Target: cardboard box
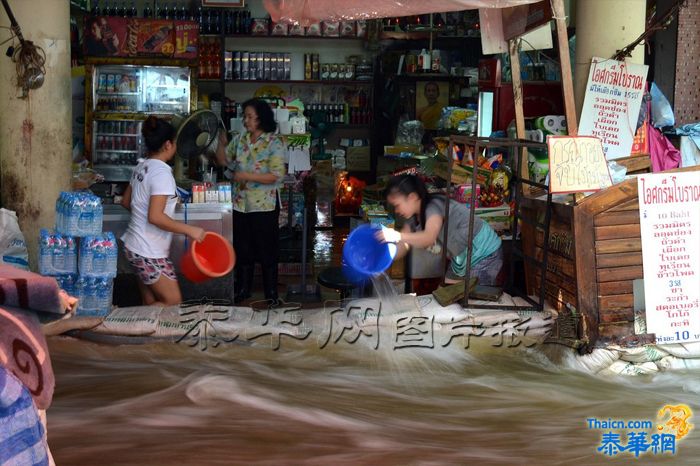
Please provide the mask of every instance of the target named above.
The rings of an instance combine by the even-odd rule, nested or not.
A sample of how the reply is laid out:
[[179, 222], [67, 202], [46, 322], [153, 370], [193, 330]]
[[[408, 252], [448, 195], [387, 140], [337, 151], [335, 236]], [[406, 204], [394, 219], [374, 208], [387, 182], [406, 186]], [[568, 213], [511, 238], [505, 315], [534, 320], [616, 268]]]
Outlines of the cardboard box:
[[370, 146], [364, 146], [362, 147], [348, 147], [346, 154], [346, 166], [348, 171], [371, 171], [371, 163]]

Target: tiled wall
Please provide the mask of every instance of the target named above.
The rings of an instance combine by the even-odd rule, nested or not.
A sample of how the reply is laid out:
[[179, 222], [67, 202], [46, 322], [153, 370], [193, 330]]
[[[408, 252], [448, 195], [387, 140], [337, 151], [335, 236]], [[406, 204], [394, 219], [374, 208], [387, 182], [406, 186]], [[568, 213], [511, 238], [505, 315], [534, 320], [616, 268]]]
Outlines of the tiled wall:
[[700, 121], [700, 0], [686, 0], [686, 7], [681, 9], [679, 17], [676, 69], [676, 79], [674, 105], [676, 126]]

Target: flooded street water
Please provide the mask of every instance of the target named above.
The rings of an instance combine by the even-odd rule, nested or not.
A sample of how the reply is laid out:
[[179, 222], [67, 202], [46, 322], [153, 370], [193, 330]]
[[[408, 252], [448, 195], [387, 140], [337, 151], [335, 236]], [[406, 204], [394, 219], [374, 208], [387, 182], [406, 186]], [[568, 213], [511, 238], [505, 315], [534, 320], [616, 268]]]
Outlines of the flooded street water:
[[[348, 343], [324, 347], [283, 339], [281, 350], [232, 344], [202, 350], [178, 343], [112, 346], [65, 338], [50, 339], [50, 350], [57, 381], [53, 404], [48, 413], [50, 445], [58, 465], [199, 465], [298, 464], [321, 465], [352, 464], [395, 465], [484, 464], [672, 464], [697, 464], [700, 451], [697, 428], [677, 444], [677, 455], [642, 455], [638, 460], [626, 452], [611, 459], [596, 452], [602, 431], [589, 430], [585, 419], [656, 419], [656, 412], [667, 403], [684, 403], [700, 413], [700, 380], [697, 373], [664, 373], [651, 378], [601, 379], [555, 365], [538, 350], [509, 350], [486, 347], [408, 350], [400, 355]], [[550, 344], [543, 350], [558, 354], [564, 348]]]

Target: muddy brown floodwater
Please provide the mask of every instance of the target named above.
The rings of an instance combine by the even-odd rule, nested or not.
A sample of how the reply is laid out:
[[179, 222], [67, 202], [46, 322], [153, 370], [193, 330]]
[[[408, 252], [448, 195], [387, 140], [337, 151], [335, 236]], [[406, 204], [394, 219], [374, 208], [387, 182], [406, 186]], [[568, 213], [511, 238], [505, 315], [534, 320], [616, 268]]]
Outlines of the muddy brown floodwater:
[[700, 444], [696, 428], [676, 445], [676, 455], [647, 452], [636, 459], [627, 451], [609, 459], [596, 451], [603, 431], [588, 428], [586, 419], [655, 420], [657, 411], [667, 403], [683, 403], [700, 413], [700, 378], [698, 373], [662, 373], [652, 377], [606, 379], [568, 369], [565, 363], [553, 363], [564, 349], [554, 344], [537, 349], [498, 349], [476, 345], [469, 349], [419, 349], [400, 354], [342, 342], [322, 349], [307, 342], [283, 341], [279, 351], [233, 343], [205, 350], [175, 343], [111, 346], [62, 337], [50, 339], [50, 350], [57, 381], [53, 404], [48, 412], [49, 442], [58, 466], [101, 465], [343, 465], [347, 464], [402, 465], [481, 464], [526, 465], [651, 464], [695, 465], [700, 461]]

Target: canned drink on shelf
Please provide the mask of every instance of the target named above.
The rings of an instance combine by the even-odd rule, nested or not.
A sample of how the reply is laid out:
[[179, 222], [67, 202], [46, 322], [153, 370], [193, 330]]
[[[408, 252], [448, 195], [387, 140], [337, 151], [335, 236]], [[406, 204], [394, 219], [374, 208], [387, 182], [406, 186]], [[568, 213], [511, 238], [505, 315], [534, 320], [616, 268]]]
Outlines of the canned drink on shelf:
[[107, 88], [107, 75], [105, 74], [101, 74], [99, 75], [98, 84], [98, 92], [105, 92]]
[[115, 83], [115, 75], [113, 74], [109, 74], [107, 75], [105, 92], [112, 92], [114, 91]]

